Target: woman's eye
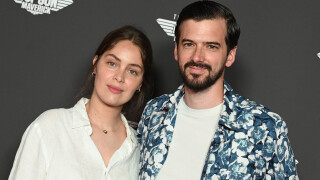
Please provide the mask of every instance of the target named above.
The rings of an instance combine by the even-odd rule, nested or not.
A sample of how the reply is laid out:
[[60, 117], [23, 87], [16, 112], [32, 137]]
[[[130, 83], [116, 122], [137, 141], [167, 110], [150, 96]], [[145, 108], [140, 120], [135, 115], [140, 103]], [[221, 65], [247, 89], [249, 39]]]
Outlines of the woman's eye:
[[133, 70], [129, 70], [129, 73], [133, 75], [137, 75], [137, 72]]
[[113, 66], [117, 65], [113, 62], [108, 62], [108, 65], [113, 67]]

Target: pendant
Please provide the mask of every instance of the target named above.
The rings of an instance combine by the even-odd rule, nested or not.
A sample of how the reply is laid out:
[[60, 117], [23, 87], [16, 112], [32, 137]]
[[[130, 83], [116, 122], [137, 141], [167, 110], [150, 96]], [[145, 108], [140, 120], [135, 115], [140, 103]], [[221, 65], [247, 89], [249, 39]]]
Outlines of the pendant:
[[108, 133], [107, 130], [103, 130], [103, 133], [107, 134]]

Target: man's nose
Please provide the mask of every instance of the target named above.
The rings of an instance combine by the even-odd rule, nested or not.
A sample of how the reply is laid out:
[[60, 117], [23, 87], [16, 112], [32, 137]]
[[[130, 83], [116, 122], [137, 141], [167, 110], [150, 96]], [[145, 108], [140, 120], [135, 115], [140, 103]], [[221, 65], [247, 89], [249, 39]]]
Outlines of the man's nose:
[[203, 61], [203, 51], [201, 47], [196, 47], [193, 54], [192, 60], [195, 62]]

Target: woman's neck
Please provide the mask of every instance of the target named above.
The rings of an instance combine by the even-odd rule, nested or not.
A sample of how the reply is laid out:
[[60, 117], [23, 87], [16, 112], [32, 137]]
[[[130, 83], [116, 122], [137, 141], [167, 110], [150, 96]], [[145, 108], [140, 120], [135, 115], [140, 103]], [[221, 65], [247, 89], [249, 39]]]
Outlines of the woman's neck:
[[97, 126], [103, 129], [111, 129], [111, 130], [118, 127], [121, 122], [121, 117], [120, 112], [121, 114], [122, 107], [115, 107], [109, 106], [97, 98], [92, 97], [90, 100], [86, 105], [86, 110], [91, 123], [93, 123]]

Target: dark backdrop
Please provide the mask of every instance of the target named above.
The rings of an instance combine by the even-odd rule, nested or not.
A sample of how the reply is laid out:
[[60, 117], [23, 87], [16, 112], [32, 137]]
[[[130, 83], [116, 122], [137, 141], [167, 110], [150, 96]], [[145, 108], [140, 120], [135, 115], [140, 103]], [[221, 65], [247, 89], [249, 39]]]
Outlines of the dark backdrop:
[[[0, 12], [0, 74], [1, 123], [0, 136], [1, 147], [0, 158], [1, 165], [0, 179], [7, 179], [21, 138], [25, 129], [39, 114], [48, 109], [73, 106], [76, 101], [74, 97], [79, 89], [83, 84], [88, 67], [92, 61], [95, 50], [104, 36], [111, 30], [127, 24], [135, 25], [143, 30], [149, 37], [153, 45], [154, 53], [155, 96], [174, 91], [181, 82], [173, 55], [174, 42], [172, 36], [168, 36], [155, 20], [159, 18], [174, 21], [174, 15], [179, 13], [182, 8], [193, 0], [176, 1], [166, 0], [156, 0], [78, 1], [58, 11], [51, 11], [52, 14], [34, 15], [21, 8], [21, 4], [11, 0], [1, 1]], [[320, 51], [320, 10], [320, 1], [316, 0], [303, 1], [299, 0], [219, 0], [233, 11], [242, 29], [235, 63], [226, 73], [226, 78], [236, 92], [268, 107], [282, 116], [288, 125], [290, 140], [296, 157], [299, 161], [298, 168], [300, 179], [317, 179], [316, 170], [320, 169], [319, 141], [320, 133], [319, 96], [320, 59], [316, 56]]]

